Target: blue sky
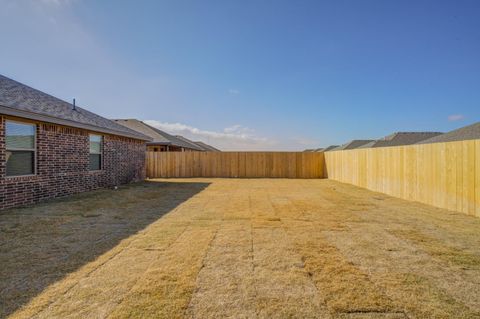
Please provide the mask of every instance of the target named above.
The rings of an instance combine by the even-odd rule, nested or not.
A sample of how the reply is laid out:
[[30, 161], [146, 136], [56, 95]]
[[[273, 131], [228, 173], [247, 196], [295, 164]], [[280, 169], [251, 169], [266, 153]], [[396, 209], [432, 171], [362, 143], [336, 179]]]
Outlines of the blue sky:
[[109, 118], [138, 118], [175, 133], [209, 142], [224, 149], [279, 150], [299, 150], [342, 143], [352, 139], [378, 138], [396, 131], [448, 131], [480, 120], [480, 0], [422, 1], [349, 0], [341, 1], [300, 0], [181, 1], [0, 0], [0, 73], [66, 100], [76, 97], [78, 104]]

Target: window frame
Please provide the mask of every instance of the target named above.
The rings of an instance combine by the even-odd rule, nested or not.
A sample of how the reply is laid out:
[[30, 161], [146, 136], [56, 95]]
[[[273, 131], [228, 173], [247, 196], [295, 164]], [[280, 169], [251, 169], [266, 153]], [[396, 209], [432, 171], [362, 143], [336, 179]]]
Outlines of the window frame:
[[[37, 123], [25, 121], [15, 120], [10, 119], [6, 118], [4, 122], [5, 148], [5, 154], [9, 151], [13, 152], [18, 151], [26, 151], [33, 152], [33, 173], [29, 174], [17, 175], [8, 175], [7, 170], [7, 158], [5, 161], [5, 178], [11, 178], [28, 177], [37, 175]], [[33, 140], [34, 142], [33, 149], [12, 148], [8, 148], [7, 143], [7, 125], [9, 122], [24, 125], [34, 126], [34, 131]]]
[[[99, 172], [104, 170], [104, 161], [103, 163], [104, 157], [103, 158], [104, 148], [104, 136], [100, 134], [93, 133], [89, 133], [89, 145], [88, 143], [89, 151], [89, 162], [88, 171], [91, 172]], [[96, 136], [100, 137], [100, 152], [98, 153], [92, 153], [91, 150], [91, 136]], [[92, 155], [92, 154], [96, 155], [100, 155], [100, 168], [98, 169], [91, 169], [90, 166], [90, 155]]]

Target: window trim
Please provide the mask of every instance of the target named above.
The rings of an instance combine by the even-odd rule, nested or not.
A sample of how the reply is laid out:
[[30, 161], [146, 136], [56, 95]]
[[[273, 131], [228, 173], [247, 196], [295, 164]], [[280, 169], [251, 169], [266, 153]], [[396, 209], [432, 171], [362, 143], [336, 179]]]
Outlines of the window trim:
[[[89, 151], [89, 164], [88, 171], [91, 172], [100, 172], [104, 170], [104, 155], [103, 157], [104, 149], [104, 135], [100, 134], [92, 133], [90, 133], [88, 134], [89, 138], [89, 145], [88, 143]], [[91, 140], [90, 139], [91, 136], [98, 136], [101, 138], [100, 145], [100, 149], [101, 149], [99, 153], [92, 153], [90, 147]], [[100, 155], [100, 169], [96, 170], [94, 170], [90, 169], [90, 156], [91, 154]]]
[[[7, 175], [7, 161], [5, 161], [5, 178], [16, 178], [36, 176], [37, 174], [37, 123], [24, 121], [14, 120], [6, 118], [4, 122], [5, 148], [5, 153], [9, 151], [28, 151], [33, 152], [33, 174], [15, 175]], [[34, 127], [34, 142], [33, 149], [28, 149], [8, 148], [6, 140], [7, 136], [7, 124], [8, 122], [20, 124], [25, 125], [29, 125]]]

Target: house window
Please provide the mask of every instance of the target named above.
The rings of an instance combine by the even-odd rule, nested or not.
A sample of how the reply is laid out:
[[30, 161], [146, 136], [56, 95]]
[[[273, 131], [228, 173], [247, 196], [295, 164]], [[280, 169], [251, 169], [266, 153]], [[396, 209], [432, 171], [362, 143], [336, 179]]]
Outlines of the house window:
[[102, 165], [103, 137], [99, 135], [90, 134], [89, 137], [90, 144], [89, 159], [89, 169], [92, 170], [100, 170], [102, 169]]
[[12, 176], [31, 175], [35, 174], [35, 143], [36, 125], [34, 124], [23, 123], [11, 121], [6, 121], [5, 125], [6, 159], [6, 176]]

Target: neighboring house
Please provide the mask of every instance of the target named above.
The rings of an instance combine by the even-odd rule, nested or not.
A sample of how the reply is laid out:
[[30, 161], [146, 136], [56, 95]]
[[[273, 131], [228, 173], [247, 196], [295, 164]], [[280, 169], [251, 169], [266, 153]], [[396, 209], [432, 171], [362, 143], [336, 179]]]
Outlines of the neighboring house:
[[325, 152], [333, 150], [338, 147], [340, 146], [338, 145], [331, 145], [323, 149], [323, 152]]
[[359, 148], [370, 148], [385, 147], [394, 146], [411, 145], [440, 135], [444, 133], [438, 132], [397, 132], [392, 134], [378, 140], [373, 141], [362, 146]]
[[184, 137], [179, 135], [175, 135], [176, 138], [181, 140], [186, 143], [192, 147], [194, 147], [198, 148], [202, 151], [204, 151], [203, 148], [202, 148], [198, 145], [192, 141]]
[[373, 140], [353, 140], [349, 142], [335, 148], [331, 149], [331, 151], [346, 150], [350, 150], [359, 148], [369, 143], [373, 142]]
[[0, 75], [0, 209], [33, 203], [43, 200], [104, 187], [112, 187], [120, 184], [145, 179], [145, 153], [147, 137], [79, 107]]
[[443, 142], [451, 142], [456, 141], [467, 140], [480, 139], [480, 122], [478, 122], [446, 133], [445, 133], [417, 143], [418, 144], [438, 143]]
[[169, 151], [174, 152], [197, 151], [204, 151], [201, 147], [191, 142], [187, 142], [182, 139], [167, 133], [149, 125], [139, 120], [135, 119], [117, 119], [112, 120], [119, 124], [127, 128], [135, 131], [145, 135], [152, 139], [147, 144], [147, 151], [162, 152]]
[[220, 152], [222, 151], [210, 145], [200, 141], [195, 141], [194, 143], [201, 147], [204, 151], [209, 152]]
[[174, 136], [196, 147], [198, 147], [202, 150], [200, 151], [211, 152], [219, 152], [221, 151], [211, 146], [202, 142], [195, 142], [189, 139], [179, 135]]

